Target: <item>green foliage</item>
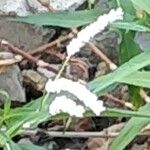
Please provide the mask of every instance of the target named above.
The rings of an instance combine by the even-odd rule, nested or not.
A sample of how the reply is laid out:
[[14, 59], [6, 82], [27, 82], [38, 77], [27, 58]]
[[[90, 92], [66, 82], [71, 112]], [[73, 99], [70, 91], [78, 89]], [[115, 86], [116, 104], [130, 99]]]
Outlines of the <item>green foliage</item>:
[[[128, 3], [127, 1], [121, 0], [119, 2], [125, 11], [125, 17], [124, 21], [111, 24], [111, 27], [116, 27], [124, 30], [121, 30], [122, 36], [122, 42], [120, 45], [120, 49], [119, 60], [121, 65], [118, 69], [111, 73], [93, 80], [88, 84], [91, 90], [98, 95], [105, 95], [106, 90], [109, 91], [109, 87], [117, 83], [125, 83], [129, 85], [129, 93], [133, 103], [136, 108], [142, 105], [141, 99], [139, 93], [141, 87], [150, 88], [149, 71], [141, 71], [141, 69], [150, 64], [149, 57], [150, 59], [150, 50], [142, 52], [139, 47], [134, 41], [134, 34], [137, 32], [149, 32], [149, 21], [148, 23], [149, 16], [144, 16], [144, 14], [141, 10], [145, 11], [146, 13], [150, 14], [150, 0], [132, 0]], [[145, 126], [150, 123], [150, 120], [148, 116], [145, 115], [150, 113], [150, 104], [146, 104], [145, 106], [141, 107], [138, 112], [121, 110], [113, 109], [109, 109], [102, 115], [111, 116], [117, 116], [132, 117], [121, 132], [119, 136], [115, 139], [109, 148], [109, 150], [123, 150], [135, 137], [141, 130]], [[135, 32], [131, 32], [131, 30]]]
[[34, 24], [40, 26], [44, 25], [55, 26], [63, 27], [68, 28], [77, 27], [85, 25], [90, 23], [96, 20], [97, 17], [101, 15], [101, 12], [99, 8], [95, 8], [97, 9], [86, 10], [73, 12], [65, 12], [47, 13], [41, 13], [33, 15], [32, 15], [25, 17], [19, 17], [15, 19], [11, 19], [11, 20], [21, 22], [32, 24]]
[[45, 148], [38, 146], [36, 146], [30, 143], [19, 143], [21, 144], [17, 144], [21, 147], [22, 150], [47, 150]]
[[145, 11], [149, 14], [150, 14], [150, 1], [148, 0], [131, 0], [135, 6], [136, 6], [141, 9]]
[[111, 27], [122, 29], [135, 31], [144, 32], [149, 32], [150, 30], [150, 28], [145, 26], [145, 25], [140, 24], [137, 22], [121, 22], [117, 21], [119, 22], [115, 22], [111, 24]]
[[[120, 50], [119, 52], [120, 64], [122, 64], [126, 62], [136, 55], [141, 53], [141, 50], [137, 44], [136, 42], [135, 44], [134, 37], [134, 32], [128, 31], [130, 32], [122, 32], [122, 41], [120, 45]], [[129, 95], [129, 99], [132, 104], [137, 108], [138, 108], [143, 105], [144, 102], [140, 95], [140, 87], [129, 85], [128, 87]]]
[[[4, 108], [1, 113], [0, 117], [0, 128], [3, 128], [4, 126], [8, 129], [4, 132], [0, 131], [0, 145], [4, 147], [6, 148], [4, 149], [8, 149], [8, 147], [12, 148], [12, 150], [32, 150], [33, 148], [36, 150], [45, 150], [42, 148], [40, 148], [33, 145], [29, 146], [28, 147], [22, 144], [19, 145], [15, 143], [11, 140], [12, 138], [13, 137], [24, 132], [25, 132], [26, 129], [22, 127], [25, 123], [29, 123], [30, 128], [36, 128], [38, 124], [47, 120], [51, 117], [49, 113], [48, 112], [48, 107], [51, 99], [50, 96], [45, 99], [42, 97], [20, 108], [10, 109], [10, 98], [9, 98], [7, 93], [3, 91], [0, 91], [0, 94], [4, 95], [6, 98], [4, 101]], [[43, 101], [44, 100], [45, 106], [48, 106], [41, 109], [41, 105]], [[51, 97], [53, 98], [53, 94]]]
[[146, 88], [150, 88], [150, 72], [148, 71], [136, 71], [138, 72], [134, 72], [134, 73], [127, 76], [123, 78], [123, 80], [117, 82], [125, 83], [128, 84], [142, 87]]
[[[141, 117], [143, 118], [137, 117], [132, 117], [128, 122], [119, 135], [113, 142], [110, 146], [109, 149], [110, 150], [123, 150], [135, 137], [141, 130], [144, 127], [150, 123], [150, 119], [149, 117], [147, 118]], [[149, 114], [150, 112], [150, 104], [146, 104], [145, 106], [141, 107], [139, 111], [137, 112], [144, 114]]]
[[127, 62], [123, 64], [117, 69], [113, 72], [104, 76], [98, 77], [92, 81], [88, 83], [89, 88], [95, 93], [99, 96], [104, 94], [106, 94], [101, 91], [104, 90], [115, 83], [119, 81], [123, 80], [123, 78], [127, 76], [144, 67], [150, 64], [150, 51], [145, 51], [147, 52], [144, 52], [134, 57]]

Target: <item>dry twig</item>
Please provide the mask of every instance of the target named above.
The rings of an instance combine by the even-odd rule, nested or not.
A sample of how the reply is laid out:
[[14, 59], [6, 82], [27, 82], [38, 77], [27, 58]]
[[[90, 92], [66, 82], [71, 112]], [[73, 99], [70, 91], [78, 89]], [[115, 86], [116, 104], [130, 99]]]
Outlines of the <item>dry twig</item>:
[[29, 54], [31, 55], [35, 55], [42, 52], [42, 53], [47, 50], [47, 49], [52, 47], [58, 44], [59, 43], [63, 42], [70, 39], [74, 37], [75, 36], [71, 33], [63, 37], [61, 37], [54, 41], [50, 43], [45, 44], [41, 46], [36, 49], [30, 51]]
[[93, 44], [94, 43], [88, 42], [90, 43], [87, 43], [90, 48], [91, 48], [93, 52], [99, 56], [102, 60], [106, 62], [106, 63], [109, 67], [111, 70], [115, 70], [117, 67], [104, 53]]
[[5, 46], [8, 47], [9, 50], [14, 53], [17, 54], [21, 55], [24, 59], [25, 58], [30, 61], [41, 67], [44, 67], [56, 73], [59, 73], [57, 72], [59, 71], [54, 68], [49, 64], [41, 60], [39, 60], [31, 55], [20, 49], [16, 47], [7, 41], [5, 40], [0, 40], [1, 46]]
[[55, 12], [55, 9], [50, 5], [48, 0], [42, 1], [44, 0], [38, 0], [38, 1], [41, 5], [45, 7], [51, 12]]
[[134, 109], [134, 107], [132, 103], [127, 102], [123, 100], [121, 100], [117, 98], [110, 94], [108, 94], [104, 96], [108, 99], [106, 100], [108, 100], [115, 103], [120, 105], [123, 106], [128, 107], [126, 108]]

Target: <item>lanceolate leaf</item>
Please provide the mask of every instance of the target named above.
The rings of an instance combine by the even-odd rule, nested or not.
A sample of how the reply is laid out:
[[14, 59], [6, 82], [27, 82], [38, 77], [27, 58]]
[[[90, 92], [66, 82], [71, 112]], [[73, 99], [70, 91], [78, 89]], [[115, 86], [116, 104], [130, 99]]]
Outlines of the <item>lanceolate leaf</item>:
[[127, 76], [120, 80], [117, 81], [119, 82], [128, 84], [142, 87], [146, 88], [150, 88], [150, 72], [148, 71], [140, 71], [142, 72], [138, 71], [136, 72], [134, 72], [134, 73]]
[[147, 114], [140, 112], [128, 110], [125, 110], [113, 108], [107, 108], [105, 112], [102, 113], [103, 116], [116, 117], [135, 117], [146, 118], [150, 118], [150, 114]]
[[[118, 136], [117, 137], [110, 146], [109, 149], [110, 150], [123, 150], [128, 144], [129, 143], [132, 141], [141, 130], [144, 127], [148, 124], [150, 123], [150, 118], [142, 118], [138, 117], [134, 117], [129, 120], [129, 121]], [[150, 113], [150, 105], [149, 103], [139, 109], [139, 113], [148, 114]]]
[[[126, 62], [132, 58], [133, 57], [141, 53], [141, 50], [137, 43], [135, 43], [134, 38], [135, 33], [131, 31], [127, 31], [129, 32], [122, 32], [122, 43], [121, 41], [119, 52], [120, 64], [122, 64]], [[143, 105], [143, 101], [144, 102], [139, 93], [140, 93], [140, 87], [129, 85], [128, 87], [129, 95], [129, 99], [132, 104], [137, 108], [138, 108]]]
[[110, 25], [113, 27], [122, 29], [135, 31], [144, 32], [149, 32], [150, 30], [149, 28], [143, 25], [141, 25], [135, 22], [115, 22]]
[[65, 12], [47, 13], [40, 13], [38, 14], [25, 17], [19, 17], [13, 20], [20, 22], [22, 22], [26, 23], [33, 24], [40, 26], [44, 25], [55, 26], [66, 27], [64, 28], [76, 27], [85, 25], [94, 21], [97, 17], [101, 15], [100, 8], [95, 8], [97, 9], [87, 10], [71, 12]]
[[150, 53], [149, 51], [145, 51], [147, 52], [144, 52], [134, 57], [127, 62], [120, 66], [118, 69], [111, 73], [107, 75], [99, 77], [88, 83], [89, 88], [95, 93], [98, 95], [98, 96], [104, 94], [101, 91], [105, 89], [111, 85], [117, 82], [118, 81], [120, 81], [125, 77], [146, 66], [150, 64]]
[[42, 147], [34, 145], [28, 142], [26, 143], [22, 143], [18, 144], [22, 149], [23, 150], [45, 150], [47, 149], [43, 147], [45, 146]]

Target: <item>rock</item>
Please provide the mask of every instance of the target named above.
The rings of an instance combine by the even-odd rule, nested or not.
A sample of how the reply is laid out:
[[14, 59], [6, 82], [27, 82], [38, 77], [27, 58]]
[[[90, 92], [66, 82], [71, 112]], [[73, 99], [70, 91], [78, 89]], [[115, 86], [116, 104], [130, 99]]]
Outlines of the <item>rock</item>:
[[117, 59], [117, 50], [116, 50], [118, 46], [119, 42], [118, 36], [119, 36], [116, 32], [112, 31], [105, 31], [103, 32], [98, 34], [94, 37], [94, 41], [93, 41], [101, 51], [105, 53], [104, 54], [115, 63], [117, 62], [116, 57]]
[[110, 9], [110, 2], [109, 4], [108, 0], [99, 0], [96, 2], [96, 6], [100, 7], [101, 11], [104, 13], [108, 13]]
[[0, 17], [0, 38], [8, 40], [10, 42], [20, 48], [28, 51], [29, 50], [34, 49], [38, 47], [43, 44], [47, 43], [54, 35], [56, 31], [55, 30], [50, 28], [36, 27], [31, 25], [14, 22], [8, 21], [6, 17]]
[[[8, 14], [13, 13], [19, 16], [26, 16], [32, 14], [30, 13], [44, 12], [48, 12], [48, 9], [41, 4], [38, 0], [1, 0], [0, 5], [0, 15], [10, 15]], [[49, 5], [57, 11], [57, 10], [61, 11], [66, 10], [75, 10], [77, 8], [87, 0], [49, 0]], [[40, 0], [45, 3], [45, 0]]]
[[[49, 0], [48, 4], [49, 2], [49, 4], [54, 10], [59, 11], [70, 10], [74, 10], [84, 3], [86, 0]], [[46, 7], [42, 6], [41, 5], [37, 0], [26, 0], [28, 4], [29, 8], [31, 8], [32, 12], [34, 9], [34, 12], [47, 11], [48, 11]], [[46, 3], [47, 3], [47, 1], [45, 0], [41, 0], [41, 2]]]
[[144, 51], [146, 50], [150, 50], [150, 42], [149, 41], [150, 37], [150, 33], [142, 32], [137, 32], [135, 36], [135, 42], [139, 44], [140, 48]]
[[130, 150], [145, 150], [149, 147], [147, 147], [147, 143], [139, 145], [135, 143]]
[[48, 12], [48, 9], [45, 7], [41, 5], [42, 4], [37, 1], [39, 0], [26, 0], [29, 10], [33, 13], [40, 12]]
[[22, 73], [24, 80], [24, 82], [28, 82], [28, 84], [30, 84], [38, 91], [43, 91], [47, 80], [48, 79], [37, 72], [33, 70], [24, 70]]
[[104, 75], [107, 73], [108, 73], [109, 69], [106, 63], [104, 62], [100, 62], [97, 67], [97, 70], [95, 76], [96, 77]]
[[79, 7], [79, 6], [85, 2], [85, 0], [49, 0], [49, 4], [56, 10], [61, 10], [59, 11], [68, 10], [74, 10]]
[[[14, 101], [25, 102], [26, 100], [25, 96], [25, 92], [22, 86], [22, 79], [21, 72], [18, 66], [16, 65], [12, 65], [8, 66], [5, 70], [6, 71], [0, 72], [0, 89], [6, 90], [5, 91], [9, 94], [12, 101]], [[7, 52], [6, 54], [4, 54], [4, 51], [3, 53], [5, 59], [7, 54], [10, 58], [11, 54], [9, 56]], [[1, 97], [0, 97], [1, 99], [3, 98]], [[1, 58], [2, 60], [2, 57]]]
[[[43, 75], [47, 78], [53, 78], [57, 75], [55, 73], [46, 69], [47, 68], [38, 67], [37, 70], [39, 73]], [[59, 65], [51, 65], [55, 68], [57, 68], [57, 71], [60, 67], [57, 66]]]
[[25, 0], [1, 0], [0, 5], [0, 15], [8, 15], [13, 12], [14, 13], [20, 16], [25, 16], [30, 14], [30, 11], [29, 13], [28, 8]]

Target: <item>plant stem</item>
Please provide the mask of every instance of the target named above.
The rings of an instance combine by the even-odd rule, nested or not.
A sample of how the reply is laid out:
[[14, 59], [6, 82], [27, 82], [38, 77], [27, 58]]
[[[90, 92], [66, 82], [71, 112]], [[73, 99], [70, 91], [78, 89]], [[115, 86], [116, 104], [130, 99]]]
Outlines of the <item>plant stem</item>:
[[116, 0], [118, 8], [119, 7], [121, 7], [120, 0]]
[[55, 79], [58, 79], [61, 75], [65, 68], [65, 67], [67, 64], [70, 58], [70, 56], [67, 56], [65, 60], [65, 61], [62, 66]]

